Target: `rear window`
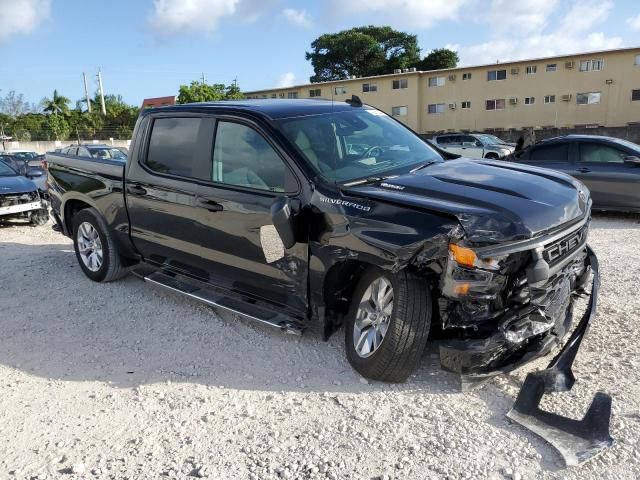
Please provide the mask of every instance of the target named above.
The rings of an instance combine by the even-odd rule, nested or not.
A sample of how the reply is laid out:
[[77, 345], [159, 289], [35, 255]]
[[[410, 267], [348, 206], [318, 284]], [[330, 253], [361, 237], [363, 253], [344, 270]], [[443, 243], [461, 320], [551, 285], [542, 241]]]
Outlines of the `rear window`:
[[568, 161], [568, 143], [557, 143], [557, 144], [537, 146], [532, 148], [529, 159], [532, 161]]
[[156, 172], [178, 176], [199, 178], [197, 157], [198, 139], [202, 121], [200, 118], [186, 117], [176, 118], [158, 118], [154, 120], [147, 154], [146, 165]]

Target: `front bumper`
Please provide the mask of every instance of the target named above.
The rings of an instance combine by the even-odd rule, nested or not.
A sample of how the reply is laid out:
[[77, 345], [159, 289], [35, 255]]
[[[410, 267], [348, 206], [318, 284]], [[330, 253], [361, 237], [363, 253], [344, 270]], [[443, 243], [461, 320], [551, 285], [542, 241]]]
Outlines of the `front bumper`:
[[[509, 418], [542, 437], [560, 452], [567, 466], [573, 466], [588, 460], [613, 444], [613, 440], [609, 433], [612, 398], [603, 392], [596, 393], [589, 409], [582, 420], [575, 420], [542, 410], [539, 404], [546, 393], [569, 391], [575, 382], [572, 366], [583, 339], [596, 315], [598, 294], [600, 283], [598, 260], [591, 248], [587, 247], [587, 262], [593, 275], [592, 286], [587, 307], [582, 317], [568, 340], [546, 369], [528, 374], [511, 411], [506, 414]], [[460, 371], [464, 386], [497, 374], [511, 371], [531, 360], [546, 354], [561, 341], [562, 335], [554, 335], [533, 344], [515, 361], [493, 370], [489, 367], [494, 346], [488, 341], [484, 350], [481, 345], [476, 345], [470, 350], [446, 348], [441, 349], [441, 361], [445, 364], [457, 366]], [[565, 326], [570, 323], [573, 309], [569, 308], [566, 315]]]
[[11, 215], [37, 210], [44, 208], [41, 200], [36, 201], [22, 204], [0, 207], [0, 216]]

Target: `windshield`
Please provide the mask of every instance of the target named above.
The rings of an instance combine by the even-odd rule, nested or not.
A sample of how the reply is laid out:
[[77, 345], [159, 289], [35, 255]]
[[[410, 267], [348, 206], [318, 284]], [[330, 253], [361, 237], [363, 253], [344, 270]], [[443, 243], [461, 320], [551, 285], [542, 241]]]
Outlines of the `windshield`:
[[5, 176], [3, 177], [10, 176], [15, 176], [18, 174], [15, 171], [1, 160], [0, 161], [0, 176]]
[[478, 135], [482, 140], [484, 144], [491, 144], [502, 145], [506, 144], [503, 140], [493, 135], [488, 134], [484, 134], [482, 135]]
[[431, 161], [438, 162], [442, 161], [440, 155], [415, 134], [382, 112], [372, 109], [360, 108], [356, 110], [287, 119], [279, 121], [282, 131], [321, 176], [337, 183], [343, 183], [362, 178], [405, 173], [420, 164]]
[[102, 148], [100, 149], [90, 149], [91, 156], [97, 158], [117, 160], [122, 160], [127, 161], [127, 156], [123, 152], [118, 149], [114, 148]]
[[18, 158], [26, 160], [30, 160], [34, 158], [39, 155], [35, 152], [14, 152], [11, 154]]

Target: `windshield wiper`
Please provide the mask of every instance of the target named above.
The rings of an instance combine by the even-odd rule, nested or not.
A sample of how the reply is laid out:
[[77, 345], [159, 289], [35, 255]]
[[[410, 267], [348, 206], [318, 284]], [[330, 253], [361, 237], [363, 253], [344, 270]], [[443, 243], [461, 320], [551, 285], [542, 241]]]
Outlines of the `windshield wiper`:
[[343, 184], [343, 186], [347, 187], [372, 183], [383, 181], [389, 178], [389, 176], [372, 176], [364, 178], [363, 178], [346, 183]]
[[429, 160], [413, 168], [409, 173], [413, 173], [417, 171], [437, 163], [441, 163], [440, 162], [439, 160]]

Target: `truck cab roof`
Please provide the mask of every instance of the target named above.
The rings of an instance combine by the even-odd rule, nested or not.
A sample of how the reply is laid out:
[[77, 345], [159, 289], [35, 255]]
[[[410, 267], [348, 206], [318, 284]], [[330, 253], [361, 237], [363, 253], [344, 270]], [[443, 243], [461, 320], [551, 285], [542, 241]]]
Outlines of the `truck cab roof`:
[[142, 115], [160, 112], [221, 110], [240, 111], [257, 114], [273, 120], [278, 119], [324, 114], [351, 110], [355, 108], [372, 108], [365, 105], [359, 106], [354, 106], [346, 102], [338, 101], [307, 99], [255, 99], [251, 100], [239, 100], [195, 103], [169, 106], [145, 110]]

